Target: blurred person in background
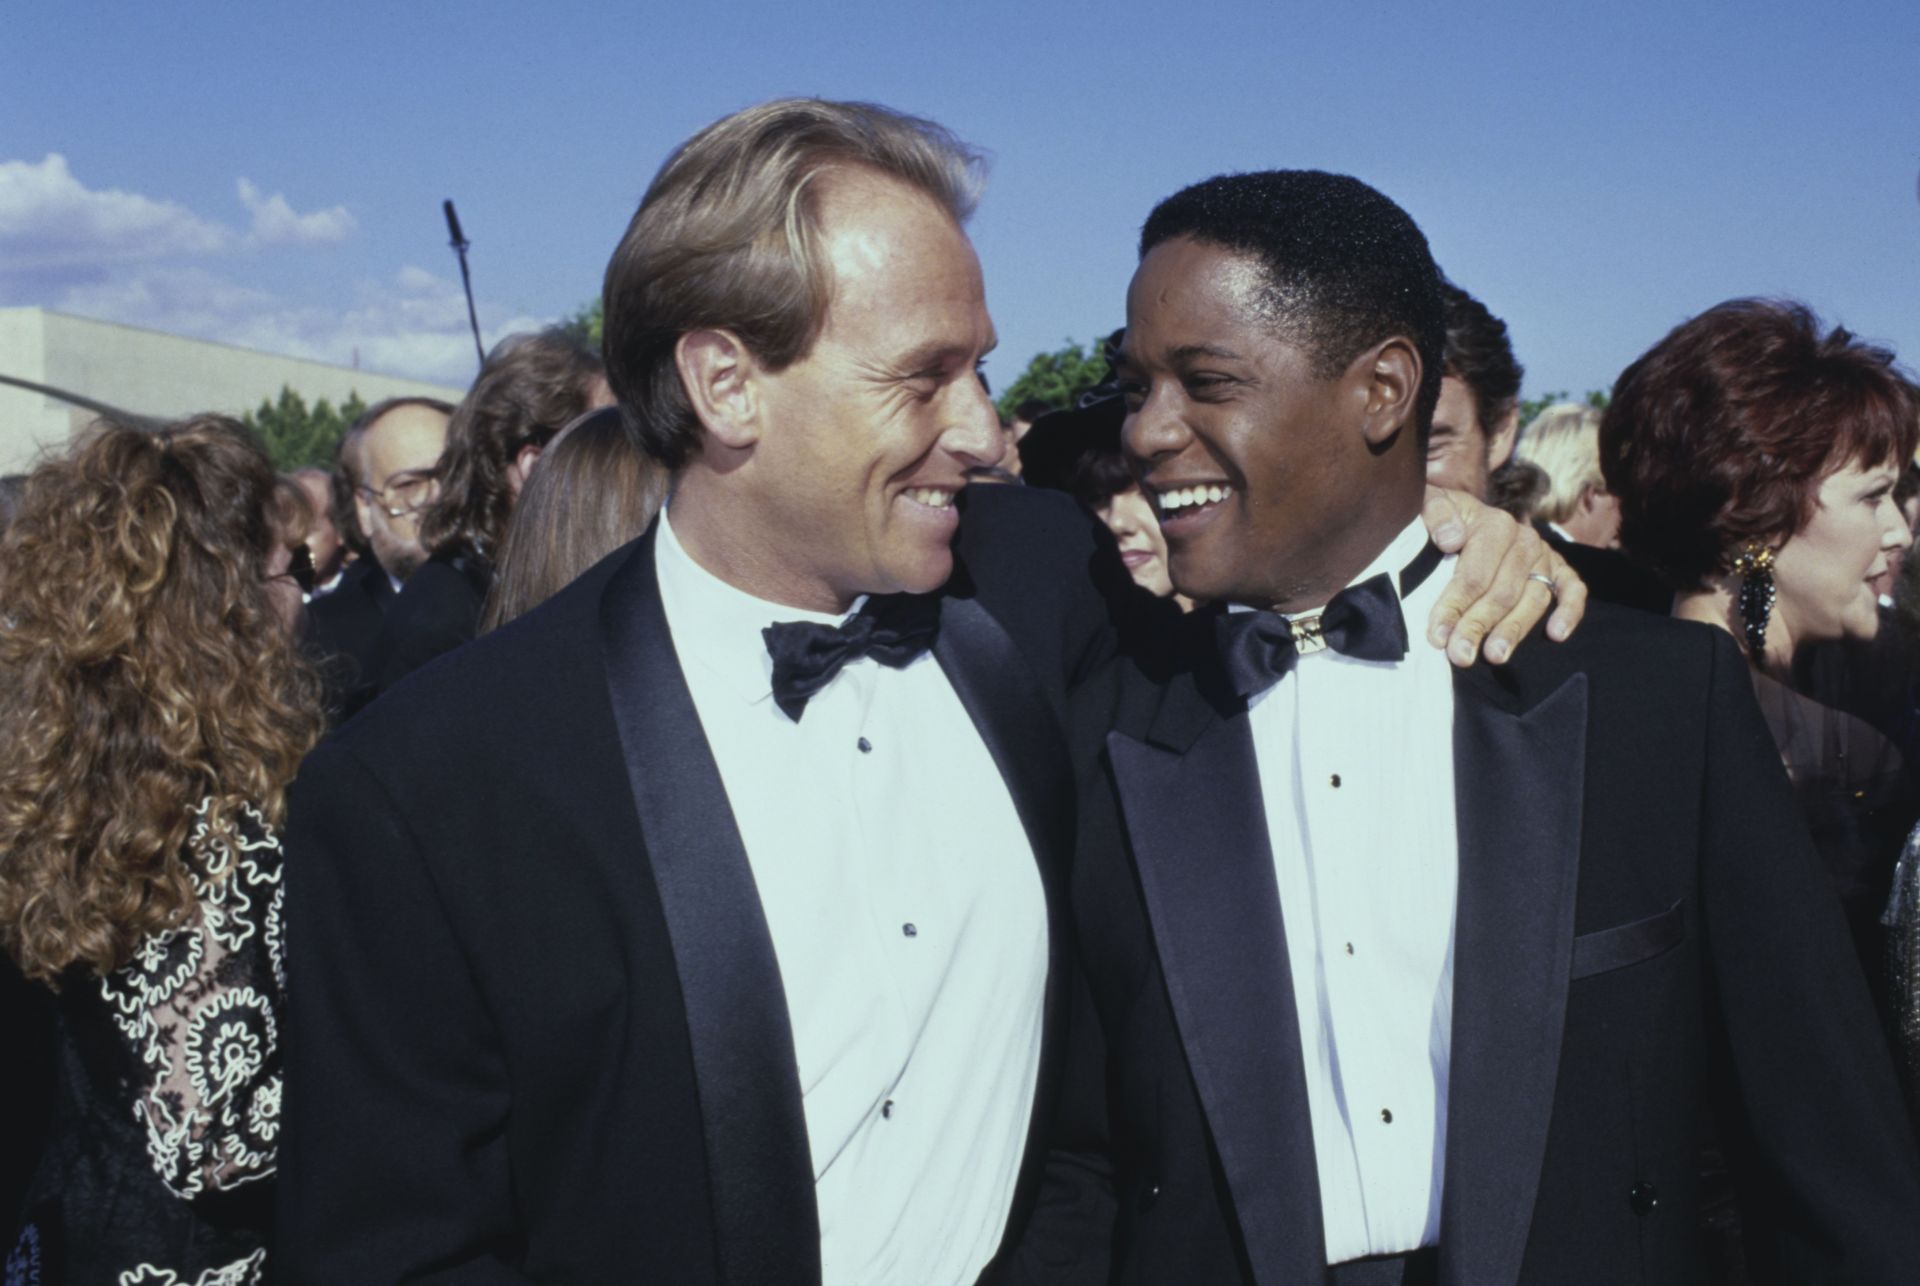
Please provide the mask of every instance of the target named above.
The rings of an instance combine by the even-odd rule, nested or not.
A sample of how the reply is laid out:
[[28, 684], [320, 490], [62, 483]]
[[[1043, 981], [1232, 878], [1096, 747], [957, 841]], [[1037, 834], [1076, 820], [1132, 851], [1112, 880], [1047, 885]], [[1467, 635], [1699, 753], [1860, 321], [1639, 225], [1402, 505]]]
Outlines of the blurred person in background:
[[276, 539], [278, 572], [270, 583], [274, 605], [288, 631], [297, 639], [306, 634], [306, 604], [317, 591], [317, 575], [310, 542], [322, 521], [308, 490], [292, 475], [277, 476], [269, 508], [269, 520]]
[[276, 478], [265, 452], [238, 422], [203, 415], [155, 433], [106, 423], [32, 474], [19, 515], [0, 543], [0, 596], [8, 605], [0, 650], [0, 944], [23, 973], [58, 997], [57, 1092], [46, 1144], [5, 1271], [10, 1282], [260, 1281], [265, 1273], [280, 1104], [281, 945], [279, 824], [285, 788], [319, 731], [316, 681], [297, 654], [276, 585], [287, 576], [291, 550], [274, 522]]
[[1888, 896], [1893, 864], [1917, 809], [1900, 752], [1867, 722], [1813, 698], [1796, 675], [1796, 662], [1816, 643], [1875, 637], [1882, 619], [1873, 582], [1912, 538], [1894, 491], [1920, 435], [1920, 397], [1886, 350], [1859, 341], [1843, 329], [1828, 330], [1801, 304], [1739, 299], [1718, 305], [1675, 329], [1621, 374], [1599, 430], [1601, 461], [1608, 488], [1619, 499], [1621, 546], [1674, 592], [1673, 614], [1733, 633], [1750, 665], [1754, 692], [1846, 911], [1870, 983], [1884, 982], [1878, 921]]
[[419, 539], [418, 515], [434, 493], [434, 470], [444, 447], [452, 405], [437, 399], [410, 397], [385, 400], [372, 406], [349, 428], [338, 447], [331, 481], [330, 516], [351, 558], [334, 588], [310, 603], [308, 646], [326, 678], [329, 709], [339, 712], [366, 682], [380, 631], [403, 583], [427, 558]]
[[312, 465], [294, 471], [289, 477], [306, 493], [315, 518], [305, 540], [314, 564], [317, 596], [329, 593], [336, 587], [352, 554], [342, 537], [333, 513], [333, 476], [330, 471]]
[[595, 410], [565, 429], [546, 447], [523, 489], [502, 544], [478, 630], [485, 634], [539, 605], [607, 555], [644, 533], [665, 497], [667, 472], [641, 449], [616, 406]]
[[[1747, 658], [1754, 692], [1811, 834], [1836, 890], [1870, 991], [1891, 1039], [1898, 1005], [1881, 918], [1888, 905], [1897, 861], [1916, 810], [1916, 794], [1899, 749], [1870, 723], [1820, 700], [1806, 684], [1806, 657], [1817, 646], [1874, 639], [1882, 623], [1874, 581], [1912, 537], [1893, 493], [1920, 435], [1920, 395], [1896, 367], [1891, 352], [1860, 342], [1842, 328], [1826, 332], [1808, 308], [1792, 303], [1747, 298], [1717, 305], [1675, 329], [1622, 372], [1601, 421], [1599, 454], [1608, 489], [1619, 499], [1621, 548], [1673, 593], [1672, 615], [1730, 632]], [[1772, 1211], [1743, 1210], [1728, 1177], [1738, 1164], [1711, 1138], [1703, 1144], [1701, 1172], [1703, 1227], [1717, 1282], [1749, 1281], [1746, 1243], [1775, 1221]]]
[[1598, 436], [1601, 415], [1597, 408], [1563, 401], [1546, 407], [1527, 425], [1516, 449], [1517, 457], [1541, 468], [1549, 487], [1536, 506], [1534, 516], [1564, 540], [1601, 548], [1614, 548], [1618, 545], [1619, 505], [1607, 489], [1599, 464]]
[[1610, 493], [1600, 467], [1599, 440], [1601, 412], [1595, 407], [1559, 402], [1544, 409], [1522, 431], [1515, 460], [1539, 469], [1544, 480], [1540, 498], [1534, 503], [1532, 517], [1537, 529], [1574, 567], [1597, 600], [1664, 614], [1672, 609], [1672, 590], [1618, 550], [1619, 503]]
[[1022, 475], [1028, 485], [1067, 492], [1102, 520], [1116, 541], [1122, 561], [1136, 584], [1158, 599], [1172, 599], [1183, 612], [1192, 609], [1193, 601], [1175, 593], [1168, 566], [1166, 542], [1153, 508], [1128, 467], [1120, 445], [1120, 431], [1126, 415], [1124, 401], [1110, 389], [1073, 409], [1043, 414], [1021, 441]]
[[340, 484], [336, 481], [334, 510], [347, 543], [363, 557], [369, 552], [391, 591], [396, 592], [428, 558], [420, 530], [422, 512], [436, 495], [437, 467], [446, 445], [453, 405], [437, 399], [411, 397], [386, 400], [368, 409], [343, 438], [337, 461], [336, 479], [344, 481], [348, 504], [340, 504]]
[[[1513, 352], [1507, 325], [1470, 294], [1450, 282], [1442, 282], [1447, 327], [1441, 391], [1435, 407], [1427, 451], [1429, 484], [1460, 490], [1483, 500], [1492, 497], [1495, 475], [1510, 462], [1518, 429], [1519, 399], [1524, 371]], [[1513, 503], [1501, 506], [1513, 512]]]
[[514, 504], [542, 450], [561, 429], [589, 410], [612, 403], [600, 358], [575, 338], [556, 328], [507, 338], [493, 348], [473, 386], [448, 422], [445, 448], [436, 467], [434, 497], [419, 514], [420, 541], [430, 556], [410, 578], [389, 612], [369, 663], [372, 697], [427, 662], [473, 638]]

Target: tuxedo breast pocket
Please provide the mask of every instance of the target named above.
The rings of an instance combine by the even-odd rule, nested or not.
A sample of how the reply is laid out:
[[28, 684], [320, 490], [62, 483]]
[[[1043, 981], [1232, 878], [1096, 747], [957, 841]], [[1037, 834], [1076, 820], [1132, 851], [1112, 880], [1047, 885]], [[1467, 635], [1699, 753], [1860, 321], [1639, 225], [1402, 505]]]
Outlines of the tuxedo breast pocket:
[[1573, 939], [1570, 980], [1576, 980], [1619, 969], [1655, 958], [1678, 946], [1685, 937], [1685, 902], [1682, 898], [1666, 911], [1608, 928], [1578, 935]]

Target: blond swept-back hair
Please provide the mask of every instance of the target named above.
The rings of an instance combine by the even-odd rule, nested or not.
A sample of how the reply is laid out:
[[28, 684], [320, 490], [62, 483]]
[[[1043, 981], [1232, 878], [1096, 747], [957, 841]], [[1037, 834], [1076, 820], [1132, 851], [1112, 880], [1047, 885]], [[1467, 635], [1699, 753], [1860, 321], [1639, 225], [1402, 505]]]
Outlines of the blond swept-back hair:
[[873, 104], [788, 98], [745, 109], [707, 127], [678, 148], [657, 173], [609, 264], [604, 285], [604, 353], [609, 381], [645, 449], [671, 470], [685, 463], [698, 445], [701, 429], [680, 381], [673, 352], [681, 336], [696, 329], [724, 329], [736, 334], [758, 360], [777, 372], [805, 356], [821, 331], [831, 279], [821, 246], [819, 178], [837, 168], [866, 168], [894, 178], [926, 194], [960, 224], [970, 218], [980, 187], [983, 159], [940, 124]]
[[20, 511], [0, 542], [0, 942], [27, 976], [51, 983], [76, 965], [104, 975], [124, 963], [147, 935], [186, 923], [196, 910], [194, 883], [182, 850], [196, 806], [211, 798], [211, 825], [229, 828], [246, 805], [279, 822], [287, 784], [321, 729], [319, 685], [272, 606], [266, 579], [268, 550], [281, 537], [274, 524], [276, 478], [265, 452], [245, 427], [225, 417], [201, 416], [156, 432], [102, 422], [67, 454], [39, 466], [28, 479]]
[[1598, 438], [1601, 415], [1599, 409], [1574, 403], [1556, 403], [1545, 408], [1523, 431], [1515, 456], [1538, 467], [1548, 477], [1548, 489], [1534, 508], [1534, 517], [1560, 525], [1575, 515], [1583, 491], [1588, 485], [1604, 493], [1606, 485], [1600, 464]]

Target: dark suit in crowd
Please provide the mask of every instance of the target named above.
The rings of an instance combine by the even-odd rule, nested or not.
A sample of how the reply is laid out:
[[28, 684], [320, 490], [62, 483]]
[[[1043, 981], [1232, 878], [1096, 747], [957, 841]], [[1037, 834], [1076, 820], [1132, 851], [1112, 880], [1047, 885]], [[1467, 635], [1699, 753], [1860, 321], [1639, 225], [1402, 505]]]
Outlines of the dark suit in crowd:
[[367, 680], [361, 705], [430, 661], [474, 639], [492, 577], [491, 566], [471, 554], [441, 552], [428, 559], [410, 576], [389, 608], [382, 629], [372, 647], [366, 670]]
[[386, 616], [398, 596], [384, 570], [370, 553], [361, 557], [348, 567], [333, 590], [311, 600], [307, 606], [307, 647], [320, 667], [327, 685], [330, 708], [341, 710], [350, 693], [364, 685]]
[[[661, 610], [651, 531], [532, 613], [404, 681], [310, 756], [293, 793], [289, 831], [289, 940], [293, 1017], [281, 1175], [281, 1263], [291, 1281], [619, 1281], [803, 1284], [819, 1280], [820, 1244], [806, 1126], [782, 981], [753, 876]], [[1051, 928], [1040, 1080], [1008, 1236], [1021, 1228], [1039, 1179], [1064, 1019], [1065, 875], [1075, 817], [1065, 715], [1068, 688], [1110, 646], [1105, 608], [1087, 575], [1096, 547], [1091, 521], [1057, 497], [1011, 488], [975, 488], [967, 495], [954, 577], [941, 592], [935, 654], [997, 764], [1039, 862]]]
[[[1531, 639], [1506, 666], [1455, 672], [1453, 739], [1459, 863], [1444, 1180], [1435, 1278], [1452, 1286], [1696, 1283], [1705, 1279], [1696, 1202], [1702, 1125], [1711, 1110], [1736, 1158], [1761, 1280], [1896, 1283], [1920, 1273], [1920, 1177], [1900, 1100], [1834, 896], [1809, 842], [1732, 638], [1705, 628], [1597, 605], [1569, 643]], [[1123, 668], [1109, 708], [1085, 716], [1114, 728], [1084, 790], [1073, 911], [1091, 983], [1090, 1049], [1062, 1100], [1072, 1113], [1028, 1255], [1036, 1277], [1059, 1280], [1320, 1286], [1328, 1280], [1315, 1154], [1283, 920], [1247, 708], [1225, 683], [1208, 635], [1194, 633], [1164, 684]]]

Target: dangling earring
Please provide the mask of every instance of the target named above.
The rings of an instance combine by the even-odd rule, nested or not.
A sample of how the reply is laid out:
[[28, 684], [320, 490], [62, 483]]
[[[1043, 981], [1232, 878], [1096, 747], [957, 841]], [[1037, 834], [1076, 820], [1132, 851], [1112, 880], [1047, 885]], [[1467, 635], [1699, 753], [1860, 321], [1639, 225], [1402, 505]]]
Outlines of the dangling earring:
[[1773, 575], [1774, 551], [1757, 541], [1748, 541], [1733, 560], [1731, 571], [1744, 579], [1737, 600], [1744, 623], [1749, 655], [1754, 664], [1760, 664], [1764, 656], [1766, 632], [1776, 594]]

